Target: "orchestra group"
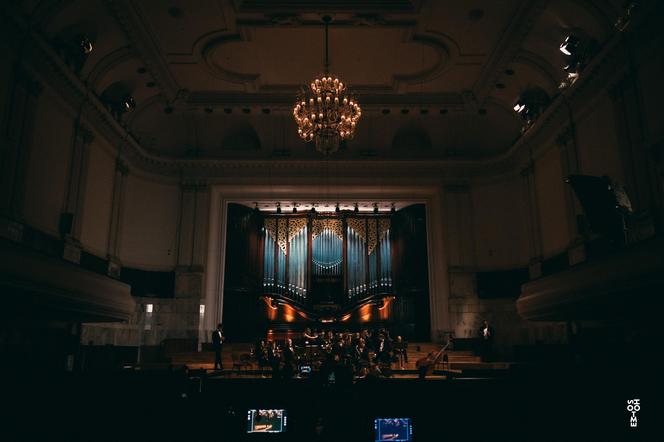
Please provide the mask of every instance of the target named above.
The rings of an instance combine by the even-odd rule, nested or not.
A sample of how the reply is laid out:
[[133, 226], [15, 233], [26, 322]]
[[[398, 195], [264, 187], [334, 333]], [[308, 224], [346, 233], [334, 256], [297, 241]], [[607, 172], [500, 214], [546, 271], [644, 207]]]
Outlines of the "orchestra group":
[[260, 369], [270, 367], [274, 375], [278, 374], [284, 377], [292, 377], [298, 375], [302, 366], [307, 366], [317, 370], [332, 366], [343, 366], [357, 378], [372, 376], [386, 376], [394, 365], [402, 370], [408, 362], [407, 344], [400, 335], [393, 339], [387, 329], [363, 329], [356, 333], [313, 330], [308, 328], [295, 340], [288, 338], [280, 345], [274, 340], [261, 340], [255, 343], [252, 353]]

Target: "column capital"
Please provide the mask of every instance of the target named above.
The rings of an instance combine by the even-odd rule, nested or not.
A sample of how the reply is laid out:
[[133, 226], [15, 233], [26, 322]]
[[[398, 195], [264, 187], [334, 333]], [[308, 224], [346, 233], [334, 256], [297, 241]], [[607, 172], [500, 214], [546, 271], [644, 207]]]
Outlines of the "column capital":
[[533, 174], [534, 170], [535, 164], [533, 160], [529, 161], [523, 165], [520, 171], [520, 175], [523, 177], [527, 177]]
[[128, 175], [129, 173], [129, 167], [126, 161], [123, 160], [119, 158], [116, 161], [116, 165], [115, 170], [119, 172], [120, 172], [123, 177]]
[[562, 147], [566, 147], [570, 141], [571, 141], [573, 136], [571, 128], [567, 126], [556, 135], [555, 141], [557, 145]]
[[91, 129], [87, 126], [79, 122], [76, 129], [76, 134], [77, 140], [81, 142], [85, 145], [89, 145], [94, 139], [94, 135]]
[[180, 187], [183, 192], [199, 192], [206, 191], [208, 187], [206, 180], [198, 179], [196, 180], [188, 180], [181, 182]]

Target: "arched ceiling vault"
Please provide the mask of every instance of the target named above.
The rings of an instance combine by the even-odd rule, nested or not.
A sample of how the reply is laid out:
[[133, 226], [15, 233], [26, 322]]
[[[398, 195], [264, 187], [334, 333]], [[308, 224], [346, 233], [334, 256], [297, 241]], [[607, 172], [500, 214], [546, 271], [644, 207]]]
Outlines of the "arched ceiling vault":
[[[54, 39], [66, 30], [83, 23], [94, 32], [94, 49], [78, 75], [99, 95], [110, 85], [119, 82], [129, 86], [137, 108], [120, 118], [144, 149], [154, 155], [175, 158], [267, 158], [277, 151], [299, 159], [315, 158], [316, 154], [296, 136], [290, 110], [298, 88], [322, 72], [322, 15], [331, 14], [330, 43], [331, 70], [353, 88], [364, 111], [355, 137], [340, 154], [345, 159], [362, 158], [368, 155], [386, 159], [404, 157], [485, 159], [508, 151], [521, 132], [521, 123], [511, 110], [514, 100], [528, 87], [540, 87], [552, 96], [564, 75], [558, 46], [571, 29], [582, 29], [600, 44], [611, 36], [612, 24], [621, 9], [620, 1], [572, 0], [505, 0], [498, 2], [481, 2], [470, 7], [467, 2], [422, 0], [339, 2], [331, 1], [315, 11], [306, 0], [221, 0], [216, 2], [101, 0], [75, 0], [50, 2], [24, 3], [25, 12], [42, 25], [48, 38]], [[419, 140], [428, 147], [408, 151], [406, 144]]]

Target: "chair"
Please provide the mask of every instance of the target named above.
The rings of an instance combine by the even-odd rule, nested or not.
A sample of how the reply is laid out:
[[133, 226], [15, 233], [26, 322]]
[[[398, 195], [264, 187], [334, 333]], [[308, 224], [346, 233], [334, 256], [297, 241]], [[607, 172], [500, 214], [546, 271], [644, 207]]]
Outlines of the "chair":
[[247, 354], [243, 354], [239, 355], [236, 353], [231, 353], [232, 363], [232, 368], [240, 370], [244, 367], [245, 368], [249, 367], [250, 368], [252, 364], [249, 358], [250, 356]]

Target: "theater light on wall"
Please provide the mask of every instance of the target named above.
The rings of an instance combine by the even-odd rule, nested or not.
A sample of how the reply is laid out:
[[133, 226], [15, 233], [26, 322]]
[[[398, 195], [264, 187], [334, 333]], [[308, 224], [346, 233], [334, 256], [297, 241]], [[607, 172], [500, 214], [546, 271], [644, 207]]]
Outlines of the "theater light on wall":
[[595, 44], [594, 40], [587, 36], [582, 30], [576, 29], [565, 37], [564, 41], [559, 46], [560, 52], [564, 55], [565, 59], [563, 69], [566, 74], [565, 78], [561, 83], [559, 87], [561, 89], [571, 86], [579, 77], [594, 52]]

